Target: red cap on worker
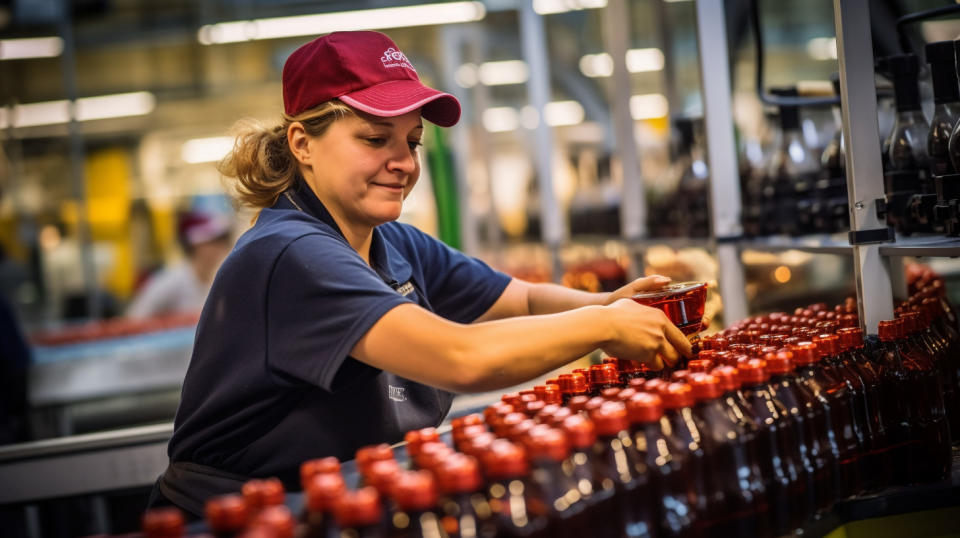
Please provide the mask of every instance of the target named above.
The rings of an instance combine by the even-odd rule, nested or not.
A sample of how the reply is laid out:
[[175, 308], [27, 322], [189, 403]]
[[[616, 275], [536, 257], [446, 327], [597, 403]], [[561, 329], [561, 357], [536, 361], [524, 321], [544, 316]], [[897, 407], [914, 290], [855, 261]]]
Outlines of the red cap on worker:
[[284, 108], [287, 115], [295, 116], [322, 103], [335, 98], [356, 109], [380, 117], [398, 116], [419, 108], [423, 118], [443, 127], [450, 127], [458, 122], [460, 115], [460, 104], [454, 96], [423, 85], [410, 61], [394, 42], [384, 34], [372, 31], [352, 31], [327, 34], [300, 47], [289, 56], [283, 68], [282, 81]]

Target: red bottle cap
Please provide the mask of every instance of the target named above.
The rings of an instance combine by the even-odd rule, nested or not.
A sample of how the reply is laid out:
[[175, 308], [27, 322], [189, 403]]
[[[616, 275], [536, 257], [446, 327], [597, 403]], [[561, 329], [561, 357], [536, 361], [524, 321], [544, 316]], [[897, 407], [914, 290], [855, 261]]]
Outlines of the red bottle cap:
[[735, 355], [728, 351], [719, 351], [714, 354], [714, 360], [717, 365], [726, 365], [731, 366], [735, 365]]
[[572, 374], [562, 374], [560, 377], [560, 385], [561, 393], [569, 395], [576, 394], [584, 394], [589, 391], [586, 379], [582, 374], [576, 373]]
[[283, 505], [274, 505], [265, 508], [258, 513], [251, 525], [251, 528], [262, 527], [277, 538], [293, 538], [295, 527], [295, 521], [289, 509]]
[[619, 375], [614, 364], [608, 364], [592, 365], [590, 368], [590, 386], [596, 386], [604, 384], [619, 384]]
[[554, 377], [556, 378], [551, 378], [547, 380], [545, 384], [548, 385], [555, 385], [559, 387], [559, 377]]
[[638, 392], [635, 388], [628, 387], [624, 389], [618, 389], [618, 392], [616, 396], [616, 399], [622, 402], [625, 402]]
[[335, 501], [346, 492], [347, 488], [344, 480], [340, 474], [327, 473], [314, 475], [306, 485], [306, 503], [309, 510], [313, 512], [332, 512]]
[[478, 435], [467, 440], [459, 447], [462, 452], [479, 459], [482, 455], [496, 439], [496, 436], [490, 432]]
[[402, 470], [398, 463], [394, 460], [383, 460], [374, 462], [369, 466], [364, 476], [365, 481], [376, 489], [381, 495], [388, 496], [391, 490], [393, 483], [399, 475]]
[[[702, 358], [700, 359], [692, 360], [688, 362], [688, 367], [689, 371], [696, 373], [705, 373], [710, 371], [714, 366], [713, 361], [709, 359]], [[699, 354], [703, 357], [703, 351]]]
[[569, 399], [567, 406], [570, 409], [574, 412], [578, 412], [584, 410], [587, 403], [590, 399], [589, 397], [580, 395], [581, 396], [575, 396]]
[[883, 320], [878, 322], [878, 337], [883, 342], [891, 342], [897, 340], [898, 337], [897, 332], [897, 322], [894, 320]]
[[576, 416], [578, 415], [568, 407], [561, 407], [550, 416], [547, 424], [554, 427], [559, 427], [567, 417]]
[[457, 431], [473, 425], [483, 425], [484, 421], [482, 415], [475, 413], [453, 418], [451, 421], [451, 427], [453, 431]]
[[433, 471], [435, 467], [449, 456], [455, 452], [451, 447], [441, 442], [430, 442], [422, 445], [416, 460], [417, 465], [422, 468]]
[[466, 493], [477, 491], [482, 487], [482, 478], [477, 460], [471, 456], [463, 454], [453, 454], [436, 469], [436, 476], [439, 487], [445, 494]]
[[798, 366], [806, 366], [814, 364], [819, 361], [819, 353], [817, 349], [817, 345], [811, 342], [802, 342], [790, 345], [788, 349], [793, 353], [793, 357], [794, 363]]
[[714, 368], [711, 372], [711, 375], [715, 376], [719, 381], [720, 387], [723, 392], [737, 391], [741, 385], [739, 377], [739, 371], [736, 367], [725, 365]]
[[671, 373], [671, 381], [676, 382], [687, 382], [688, 378], [691, 373], [690, 371], [685, 369], [676, 370]]
[[501, 401], [509, 404], [515, 407], [515, 408], [519, 406], [521, 402], [520, 398], [520, 394], [516, 392], [512, 393], [506, 393], [501, 396]]
[[534, 388], [539, 399], [546, 404], [557, 404], [561, 403], [561, 397], [559, 389], [557, 385], [551, 385], [536, 386]]
[[643, 378], [635, 378], [629, 380], [628, 385], [629, 388], [632, 388], [637, 391], [641, 391], [645, 390], [644, 386], [647, 380]]
[[300, 467], [301, 486], [305, 488], [313, 476], [317, 474], [340, 473], [340, 462], [335, 456], [308, 460], [303, 462]]
[[266, 479], [256, 479], [248, 481], [242, 486], [242, 494], [251, 513], [256, 513], [269, 506], [279, 505], [283, 504], [285, 496], [283, 486], [279, 479], [275, 478], [270, 478]]
[[377, 490], [372, 487], [365, 487], [355, 491], [348, 491], [338, 499], [334, 506], [335, 518], [339, 527], [343, 528], [356, 527], [364, 527], [378, 524], [381, 519], [381, 506]]
[[821, 334], [819, 337], [820, 342], [819, 344], [822, 350], [823, 355], [831, 357], [839, 355], [840, 351], [839, 344], [839, 339], [837, 335], [833, 334]]
[[607, 400], [617, 400], [621, 389], [617, 388], [608, 388], [603, 390], [602, 389], [600, 396]]
[[663, 407], [662, 400], [658, 395], [649, 393], [637, 393], [626, 402], [629, 422], [635, 424], [646, 424], [658, 422], [663, 415]]
[[858, 349], [864, 346], [863, 335], [861, 327], [850, 327], [848, 328], [841, 329], [840, 333], [847, 336], [849, 339], [851, 349], [852, 348], [856, 348]]
[[588, 413], [595, 409], [600, 407], [607, 402], [607, 399], [601, 396], [597, 396], [589, 399], [584, 406], [584, 410]]
[[536, 416], [546, 405], [542, 400], [535, 400], [537, 401], [526, 402], [523, 407], [523, 411], [528, 417], [532, 418]]
[[480, 434], [485, 433], [488, 431], [485, 425], [481, 424], [471, 424], [473, 425], [466, 426], [458, 430], [454, 431], [452, 435], [454, 442], [458, 445], [462, 443], [466, 440]]
[[642, 370], [639, 363], [631, 360], [625, 359], [617, 359], [616, 365], [619, 372], [633, 376], [639, 374]]
[[164, 507], [148, 510], [143, 516], [141, 522], [141, 527], [144, 535], [150, 538], [179, 538], [183, 536], [184, 532], [184, 520], [183, 515], [179, 509], [174, 507]]
[[515, 409], [512, 405], [502, 402], [496, 402], [485, 408], [483, 412], [486, 423], [492, 427], [494, 426], [494, 423], [498, 421], [500, 417], [515, 411]]
[[579, 414], [574, 414], [565, 418], [560, 425], [565, 434], [570, 445], [573, 449], [578, 450], [586, 449], [592, 446], [596, 440], [596, 431], [594, 423]]
[[205, 518], [207, 526], [215, 532], [241, 531], [247, 523], [249, 518], [247, 503], [240, 494], [229, 494], [211, 498], [205, 504]]
[[498, 439], [492, 443], [482, 455], [481, 459], [486, 476], [493, 478], [512, 478], [526, 475], [529, 469], [524, 450], [521, 446], [503, 439]]
[[690, 376], [689, 381], [692, 391], [693, 397], [697, 402], [719, 398], [723, 393], [719, 379], [712, 375], [704, 373], [700, 373]]
[[407, 471], [401, 473], [393, 485], [392, 492], [392, 498], [400, 509], [408, 511], [423, 511], [428, 510], [436, 506], [438, 497], [435, 480], [432, 473], [428, 471]]
[[[376, 461], [390, 460], [395, 459], [393, 451], [389, 445], [385, 443], [375, 445], [369, 445], [357, 449], [355, 457], [357, 468], [361, 473], [371, 464]], [[410, 431], [404, 436], [408, 443], [407, 450], [409, 454], [414, 455], [420, 444], [417, 431]]]
[[659, 393], [668, 383], [667, 381], [658, 378], [654, 378], [646, 381], [643, 388], [647, 392], [655, 393]]
[[743, 384], [757, 384], [762, 383], [768, 380], [769, 376], [766, 370], [766, 362], [761, 359], [751, 359], [740, 365], [739, 370], [740, 378]]
[[767, 364], [766, 368], [769, 374], [786, 374], [794, 370], [793, 361], [793, 354], [789, 351], [779, 351], [776, 353], [768, 353], [764, 355], [763, 359]]
[[590, 418], [594, 423], [596, 430], [597, 436], [613, 436], [627, 429], [629, 425], [625, 404], [618, 402], [605, 402], [604, 404], [590, 412]]
[[691, 388], [688, 384], [682, 383], [670, 383], [660, 390], [659, 394], [663, 402], [664, 408], [668, 410], [678, 409], [692, 406], [694, 402]]
[[539, 429], [532, 433], [525, 444], [531, 461], [535, 461], [539, 459], [546, 459], [555, 462], [561, 462], [569, 456], [570, 449], [567, 438], [563, 431], [553, 428], [545, 427], [545, 429]]
[[910, 311], [904, 313], [900, 316], [904, 324], [904, 335], [908, 336], [914, 334], [920, 330], [920, 315], [916, 312]]

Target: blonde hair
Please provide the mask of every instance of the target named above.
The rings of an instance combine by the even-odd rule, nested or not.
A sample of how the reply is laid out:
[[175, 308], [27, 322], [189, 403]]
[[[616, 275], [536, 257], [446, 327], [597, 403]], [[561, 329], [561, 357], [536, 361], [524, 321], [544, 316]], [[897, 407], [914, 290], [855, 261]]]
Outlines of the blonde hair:
[[217, 166], [218, 171], [223, 174], [226, 187], [239, 205], [253, 208], [257, 210], [272, 206], [283, 192], [293, 186], [300, 176], [298, 162], [289, 147], [287, 140], [287, 130], [292, 122], [300, 122], [308, 135], [315, 137], [323, 135], [336, 120], [355, 114], [355, 110], [334, 98], [296, 116], [283, 115], [281, 123], [271, 128], [252, 120], [242, 120], [233, 127], [237, 134], [233, 149]]

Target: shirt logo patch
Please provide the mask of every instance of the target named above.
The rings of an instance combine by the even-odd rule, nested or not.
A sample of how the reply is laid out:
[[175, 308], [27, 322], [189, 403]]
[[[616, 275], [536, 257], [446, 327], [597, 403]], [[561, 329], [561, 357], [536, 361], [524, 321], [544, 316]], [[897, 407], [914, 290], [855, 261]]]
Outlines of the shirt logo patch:
[[409, 281], [398, 287], [396, 291], [402, 295], [402, 296], [406, 296], [410, 294], [414, 291], [414, 285]]
[[405, 54], [398, 50], [391, 47], [385, 51], [380, 59], [384, 67], [387, 68], [404, 67], [416, 71], [405, 55]]
[[405, 387], [399, 387], [388, 385], [388, 396], [392, 401], [402, 402], [407, 400], [405, 392]]

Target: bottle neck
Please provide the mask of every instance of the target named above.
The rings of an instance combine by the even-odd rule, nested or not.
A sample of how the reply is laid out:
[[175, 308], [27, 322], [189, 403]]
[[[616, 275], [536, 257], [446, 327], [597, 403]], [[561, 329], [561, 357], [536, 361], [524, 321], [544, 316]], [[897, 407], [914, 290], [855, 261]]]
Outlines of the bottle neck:
[[898, 113], [910, 111], [919, 111], [921, 108], [921, 104], [917, 79], [913, 76], [906, 76], [894, 78], [895, 106]]

